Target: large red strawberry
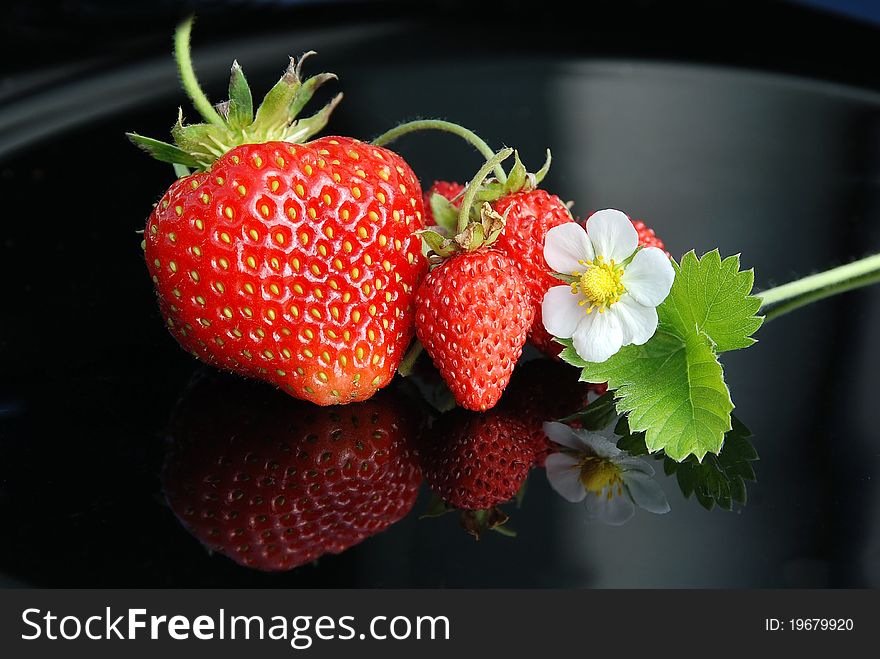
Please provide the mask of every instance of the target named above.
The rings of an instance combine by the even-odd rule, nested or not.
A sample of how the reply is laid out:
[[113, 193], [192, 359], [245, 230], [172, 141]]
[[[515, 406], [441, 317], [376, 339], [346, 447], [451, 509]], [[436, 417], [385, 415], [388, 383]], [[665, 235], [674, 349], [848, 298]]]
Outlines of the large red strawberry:
[[420, 455], [425, 480], [436, 494], [449, 505], [464, 510], [486, 510], [513, 498], [524, 482], [533, 463], [534, 455], [529, 433], [522, 424], [508, 416], [494, 412], [478, 414], [461, 410], [454, 410], [439, 418], [422, 444]]
[[170, 506], [187, 530], [211, 549], [243, 565], [262, 570], [289, 570], [329, 553], [339, 553], [380, 532], [405, 516], [415, 504], [421, 478], [412, 445], [421, 426], [412, 406], [396, 398], [393, 391], [383, 392], [369, 401], [350, 405], [343, 411], [294, 400], [264, 385], [210, 373], [189, 389], [172, 418], [171, 440], [162, 477], [164, 490]]
[[145, 240], [146, 260], [169, 330], [184, 348], [209, 364], [273, 383], [298, 397], [323, 405], [365, 400], [390, 381], [413, 335], [413, 297], [427, 267], [416, 231], [423, 226], [422, 192], [410, 166], [393, 152], [345, 137], [325, 137], [301, 144], [324, 126], [337, 98], [312, 118], [298, 119], [297, 114], [328, 75], [324, 74], [303, 81], [294, 61], [254, 114], [249, 89], [239, 66], [233, 65], [229, 101], [214, 110], [197, 87], [186, 88], [209, 123], [174, 127], [175, 146], [132, 135], [133, 140], [157, 158], [197, 170], [174, 182], [148, 217]]

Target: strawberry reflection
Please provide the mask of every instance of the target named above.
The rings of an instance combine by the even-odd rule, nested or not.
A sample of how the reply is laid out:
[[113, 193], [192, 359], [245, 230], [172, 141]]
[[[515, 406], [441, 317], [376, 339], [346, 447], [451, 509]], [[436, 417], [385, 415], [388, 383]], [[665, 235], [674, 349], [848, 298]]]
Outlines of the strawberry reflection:
[[[460, 520], [466, 531], [477, 537], [489, 529], [511, 534], [512, 530], [504, 526], [509, 516], [498, 507], [515, 498], [520, 501], [531, 467], [543, 465], [546, 457], [556, 449], [542, 429], [547, 418], [559, 418], [579, 413], [601, 392], [597, 386], [579, 382], [577, 369], [545, 358], [521, 363], [515, 371], [504, 395], [495, 409], [483, 414], [455, 408], [439, 416], [420, 444], [421, 463], [425, 479], [436, 497], [424, 515], [435, 516], [455, 510], [461, 511]], [[434, 376], [430, 362], [422, 361], [421, 368], [418, 362], [413, 373], [427, 400], [444, 408], [443, 384]]]
[[468, 510], [486, 509], [512, 499], [526, 478], [534, 458], [534, 452], [525, 427], [510, 416], [492, 412], [478, 413], [457, 409], [444, 415], [433, 427], [431, 440], [422, 447], [422, 463], [426, 480], [433, 491], [449, 504], [457, 508]]
[[499, 412], [476, 413], [462, 409], [455, 409], [442, 415], [425, 436], [420, 449], [421, 462], [426, 481], [436, 497], [426, 516], [435, 516], [453, 510], [461, 510], [460, 521], [466, 531], [478, 538], [488, 529], [509, 533], [504, 525], [509, 517], [496, 506], [514, 498], [523, 486], [533, 463], [535, 451], [528, 430], [513, 417]]
[[244, 566], [267, 571], [289, 570], [327, 554], [337, 554], [388, 528], [408, 514], [416, 501], [421, 477], [411, 445], [422, 425], [416, 406], [396, 392], [385, 390], [367, 401], [340, 407], [321, 407], [292, 398], [265, 385], [214, 373], [201, 375], [186, 391], [172, 419], [171, 438], [162, 477], [168, 503], [186, 529], [206, 546]]
[[568, 417], [584, 410], [595, 396], [606, 392], [607, 386], [579, 382], [579, 371], [567, 364], [546, 359], [539, 359], [526, 362], [517, 367], [497, 408], [525, 426], [530, 437], [535, 455], [535, 464], [542, 467], [547, 456], [556, 450], [556, 445], [550, 441], [543, 429], [544, 422]]

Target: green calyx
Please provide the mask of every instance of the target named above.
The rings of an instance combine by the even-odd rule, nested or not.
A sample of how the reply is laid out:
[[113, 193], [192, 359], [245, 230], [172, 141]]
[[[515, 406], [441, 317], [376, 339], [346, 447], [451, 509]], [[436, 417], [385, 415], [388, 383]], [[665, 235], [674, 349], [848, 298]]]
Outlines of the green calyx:
[[505, 525], [509, 520], [509, 516], [496, 506], [491, 508], [483, 510], [471, 510], [461, 511], [460, 522], [463, 529], [477, 540], [487, 531], [491, 530], [507, 537], [516, 537], [516, 532]]
[[475, 197], [475, 202], [493, 202], [503, 197], [516, 193], [535, 189], [544, 179], [549, 171], [552, 159], [549, 148], [546, 153], [546, 159], [540, 170], [534, 173], [528, 172], [519, 157], [518, 152], [514, 150], [514, 164], [511, 170], [507, 173], [506, 180], [502, 181], [496, 178], [489, 179], [482, 183]]
[[[549, 170], [551, 162], [550, 150], [542, 168], [534, 174], [528, 172], [515, 151], [507, 147], [494, 155], [488, 144], [472, 131], [460, 125], [437, 119], [420, 119], [399, 125], [374, 139], [372, 144], [384, 146], [406, 135], [423, 131], [440, 131], [456, 135], [476, 149], [487, 161], [461, 194], [461, 204], [455, 207], [459, 197], [449, 200], [439, 194], [433, 194], [429, 201], [436, 226], [420, 232], [434, 262], [461, 252], [473, 251], [493, 244], [502, 233], [506, 219], [494, 210], [490, 204], [506, 196], [534, 189], [542, 182]], [[500, 163], [514, 154], [514, 166], [506, 173]], [[494, 170], [495, 176], [488, 178]]]
[[218, 158], [239, 145], [272, 141], [299, 143], [305, 142], [325, 127], [333, 110], [342, 98], [341, 92], [313, 116], [298, 118], [299, 113], [322, 84], [337, 77], [333, 74], [323, 73], [303, 80], [301, 74], [302, 63], [314, 52], [306, 53], [297, 61], [292, 58], [282, 77], [269, 91], [258, 108], [254, 111], [252, 94], [239, 62], [233, 62], [229, 86], [229, 100], [212, 106], [200, 87], [193, 71], [189, 50], [189, 37], [193, 21], [190, 17], [178, 27], [175, 36], [175, 54], [183, 87], [205, 122], [185, 125], [181, 109], [177, 122], [171, 131], [173, 144], [131, 133], [126, 134], [130, 140], [158, 160], [198, 171], [208, 170]]
[[[544, 178], [549, 170], [551, 159], [549, 149], [544, 166], [534, 174], [528, 172], [514, 149], [505, 148], [489, 159], [467, 186], [462, 194], [460, 207], [456, 208], [455, 202], [459, 199], [449, 200], [439, 194], [432, 195], [430, 202], [433, 216], [438, 229], [425, 229], [421, 235], [430, 250], [443, 259], [461, 251], [472, 251], [492, 245], [503, 232], [506, 219], [492, 208], [491, 203], [511, 194], [535, 189]], [[489, 178], [489, 174], [511, 155], [514, 155], [514, 164], [503, 180], [497, 177]]]
[[439, 257], [446, 258], [462, 252], [470, 252], [492, 245], [502, 233], [505, 223], [505, 218], [493, 210], [489, 203], [485, 202], [480, 208], [478, 218], [468, 222], [463, 230], [451, 237], [434, 229], [425, 229], [420, 232], [421, 237], [430, 250]]
[[[509, 520], [509, 516], [497, 506], [480, 510], [460, 510], [452, 506], [437, 496], [433, 495], [420, 519], [438, 518], [452, 512], [458, 512], [460, 525], [465, 531], [477, 540], [487, 531], [493, 531], [507, 537], [516, 537], [517, 533], [506, 525]], [[518, 492], [517, 501], [518, 506], [521, 499]]]

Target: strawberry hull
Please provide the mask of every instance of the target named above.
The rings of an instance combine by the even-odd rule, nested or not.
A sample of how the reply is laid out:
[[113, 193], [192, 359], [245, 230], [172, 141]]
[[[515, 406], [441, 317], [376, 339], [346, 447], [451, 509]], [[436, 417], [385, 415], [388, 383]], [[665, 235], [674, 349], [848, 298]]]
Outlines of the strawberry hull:
[[423, 226], [422, 194], [418, 181], [407, 164], [393, 152], [344, 137], [326, 137], [302, 145], [276, 142], [238, 146], [217, 160], [209, 171], [179, 179], [169, 188], [148, 219], [145, 238], [146, 261], [158, 295], [160, 309], [173, 336], [189, 352], [208, 364], [277, 385], [296, 397], [325, 405], [365, 400], [389, 383], [413, 335], [413, 303], [416, 288], [428, 269], [416, 231]]

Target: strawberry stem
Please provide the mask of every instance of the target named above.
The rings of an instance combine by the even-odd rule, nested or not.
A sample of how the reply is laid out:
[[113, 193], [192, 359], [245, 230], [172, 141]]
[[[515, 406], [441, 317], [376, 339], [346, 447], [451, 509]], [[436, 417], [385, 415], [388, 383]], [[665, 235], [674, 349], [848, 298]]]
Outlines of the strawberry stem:
[[762, 309], [773, 307], [766, 312], [766, 322], [803, 306], [843, 292], [880, 282], [880, 254], [875, 254], [851, 263], [803, 278], [799, 280], [775, 287], [758, 294], [762, 301]]
[[402, 377], [407, 377], [411, 374], [416, 362], [423, 351], [423, 346], [416, 338], [404, 356], [397, 370]]
[[514, 150], [508, 147], [500, 151], [492, 157], [487, 160], [467, 186], [460, 208], [457, 228], [459, 232], [464, 232], [469, 223], [470, 211], [480, 187], [481, 184], [493, 169], [500, 168], [500, 163], [513, 154]]
[[[434, 130], [451, 133], [460, 137], [471, 145], [488, 160], [494, 157], [495, 153], [488, 144], [472, 131], [457, 124], [443, 120], [429, 119], [427, 120], [416, 120], [399, 125], [374, 139], [372, 143], [377, 146], [384, 146], [405, 135], [416, 132], [427, 130]], [[507, 174], [498, 164], [494, 169], [496, 178], [503, 183], [507, 181]]]
[[194, 17], [191, 15], [177, 26], [174, 37], [174, 51], [182, 86], [196, 109], [206, 122], [224, 128], [226, 124], [223, 119], [211, 103], [199, 84], [192, 64], [190, 44], [190, 38]]

